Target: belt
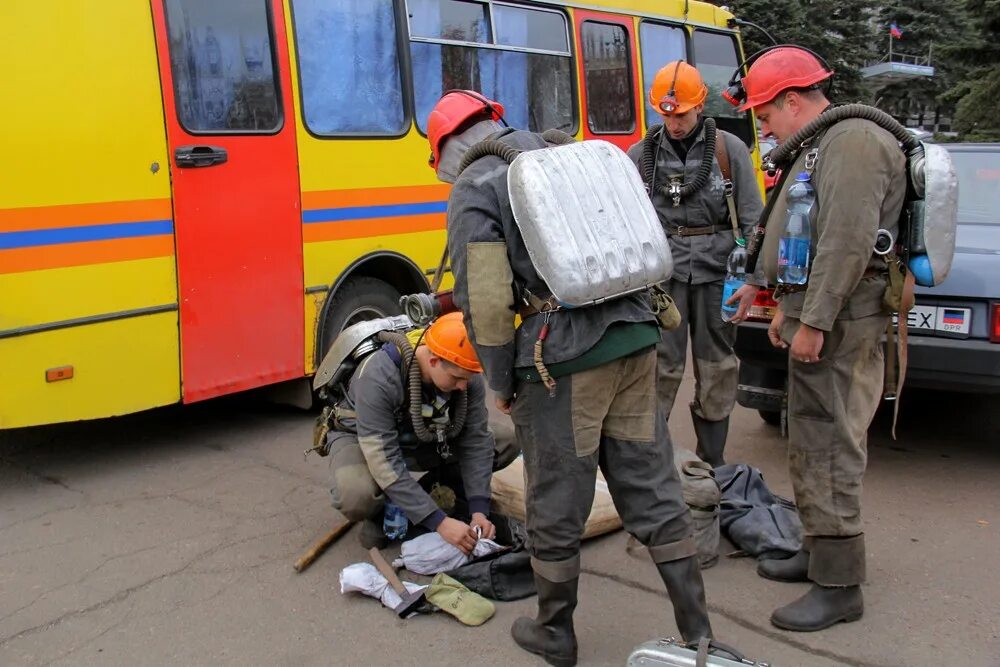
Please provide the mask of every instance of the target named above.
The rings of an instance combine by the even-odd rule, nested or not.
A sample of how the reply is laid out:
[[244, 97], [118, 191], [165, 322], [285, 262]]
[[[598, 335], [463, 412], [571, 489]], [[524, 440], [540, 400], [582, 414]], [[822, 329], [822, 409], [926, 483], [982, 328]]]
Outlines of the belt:
[[[775, 288], [772, 296], [775, 298], [789, 294], [805, 291], [808, 287], [808, 283], [804, 284], [787, 284], [779, 283]], [[877, 277], [886, 274], [887, 270], [883, 268], [870, 268], [865, 270], [862, 275], [862, 279]]]
[[728, 225], [705, 225], [703, 226], [680, 226], [674, 227], [666, 226], [666, 230], [669, 235], [675, 235], [683, 237], [714, 234], [725, 231], [730, 231], [733, 229]]

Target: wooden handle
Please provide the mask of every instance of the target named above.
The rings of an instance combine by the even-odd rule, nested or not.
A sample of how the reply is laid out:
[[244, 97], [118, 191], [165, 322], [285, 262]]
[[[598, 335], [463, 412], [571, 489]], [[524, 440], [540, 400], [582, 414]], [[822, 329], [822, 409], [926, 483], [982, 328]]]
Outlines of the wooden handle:
[[370, 558], [377, 568], [386, 578], [398, 594], [404, 596], [409, 593], [390, 565], [377, 548], [374, 547], [369, 550]]
[[338, 539], [355, 523], [351, 521], [345, 521], [336, 527], [318, 541], [302, 556], [293, 565], [295, 571], [300, 573], [307, 568], [334, 542]]

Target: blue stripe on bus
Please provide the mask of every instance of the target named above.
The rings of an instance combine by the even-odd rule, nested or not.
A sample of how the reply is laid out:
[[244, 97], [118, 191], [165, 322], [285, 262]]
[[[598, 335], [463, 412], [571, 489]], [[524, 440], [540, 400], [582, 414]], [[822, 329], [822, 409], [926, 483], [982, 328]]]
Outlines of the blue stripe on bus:
[[0, 233], [0, 250], [90, 241], [173, 234], [173, 220], [155, 220], [151, 221], [117, 223], [85, 226]]
[[404, 216], [439, 213], [445, 213], [447, 209], [447, 201], [431, 202], [386, 205], [316, 209], [303, 211], [302, 219], [304, 223], [337, 222], [341, 221]]

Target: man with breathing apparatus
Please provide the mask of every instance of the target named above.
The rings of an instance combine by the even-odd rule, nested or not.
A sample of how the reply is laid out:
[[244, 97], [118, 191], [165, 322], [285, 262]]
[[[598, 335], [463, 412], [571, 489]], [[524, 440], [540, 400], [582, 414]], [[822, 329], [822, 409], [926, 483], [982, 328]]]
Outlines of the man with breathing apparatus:
[[[511, 414], [525, 463], [528, 544], [538, 595], [538, 617], [517, 619], [510, 632], [518, 645], [555, 665], [576, 665], [577, 643], [573, 623], [581, 565], [580, 540], [593, 502], [597, 467], [601, 467], [626, 530], [647, 547], [670, 595], [679, 631], [688, 642], [710, 637], [711, 631], [689, 514], [683, 500], [664, 418], [656, 403], [655, 348], [661, 336], [645, 290], [573, 308], [558, 300], [528, 250], [523, 217], [515, 217], [511, 183], [518, 160], [558, 160], [558, 151], [576, 148], [615, 151], [626, 168], [617, 172], [634, 179], [625, 154], [599, 141], [588, 147], [559, 132], [539, 134], [503, 127], [503, 107], [473, 91], [449, 91], [437, 102], [428, 119], [428, 138], [432, 151], [430, 162], [440, 180], [453, 184], [448, 205], [448, 236], [456, 305], [464, 312], [469, 332], [500, 410]], [[533, 201], [556, 208], [577, 205], [595, 192], [562, 192], [546, 190]], [[568, 189], [587, 187], [585, 177], [565, 183]], [[549, 230], [561, 223], [548, 216]], [[665, 261], [670, 262], [664, 238]], [[595, 169], [587, 177], [599, 178]]]
[[[898, 239], [900, 214], [907, 191], [906, 160], [890, 122], [872, 122], [881, 112], [857, 104], [839, 109], [832, 106], [823, 88], [834, 73], [819, 56], [801, 47], [786, 46], [772, 47], [752, 56], [746, 75], [737, 70], [724, 97], [744, 110], [754, 110], [764, 132], [782, 142], [772, 154], [783, 153], [782, 178], [773, 191], [750, 249], [751, 267], [759, 250], [768, 282], [778, 285], [779, 307], [767, 333], [774, 346], [789, 349], [788, 424], [790, 473], [805, 535], [803, 550], [787, 560], [762, 560], [757, 571], [763, 576], [781, 581], [811, 581], [814, 585], [805, 595], [772, 613], [772, 624], [787, 630], [812, 631], [861, 618], [863, 611], [861, 585], [865, 579], [865, 548], [861, 512], [862, 480], [866, 465], [866, 434], [881, 397], [884, 358], [881, 341], [890, 313], [886, 253], [874, 251], [880, 234]], [[791, 183], [809, 181], [816, 197], [808, 217], [812, 231], [805, 285], [779, 284], [779, 241], [784, 229]]]
[[735, 310], [727, 323], [721, 315], [728, 259], [737, 244], [744, 244], [762, 210], [762, 198], [748, 149], [738, 137], [716, 128], [714, 119], [703, 116], [708, 91], [698, 70], [684, 61], [674, 61], [659, 69], [648, 94], [650, 103], [664, 121], [650, 128], [645, 138], [627, 151], [639, 169], [662, 225], [669, 236], [674, 262], [673, 276], [663, 286], [675, 302], [682, 316], [681, 327], [663, 332], [658, 348], [658, 397], [668, 419], [685, 370], [689, 331], [696, 379], [695, 399], [689, 405], [696, 435], [698, 456], [715, 467], [723, 464], [731, 410], [735, 405], [739, 366], [733, 349], [737, 324], [744, 319], [764, 276], [752, 276], [735, 292], [724, 295]]
[[[437, 532], [448, 542], [469, 554], [480, 537], [492, 539], [496, 532], [490, 517], [490, 481], [494, 468], [511, 463], [517, 450], [495, 453], [495, 437], [489, 428], [482, 369], [459, 312], [440, 316], [425, 329], [379, 332], [377, 346], [358, 362], [345, 391], [320, 419], [330, 424], [322, 439], [330, 457], [332, 505], [349, 519], [363, 523], [360, 537], [364, 547], [385, 546], [382, 511], [387, 500], [402, 510], [409, 522]], [[447, 515], [456, 511], [456, 497], [465, 501], [470, 523]], [[409, 471], [428, 472], [418, 483]], [[340, 335], [350, 336], [351, 328]]]

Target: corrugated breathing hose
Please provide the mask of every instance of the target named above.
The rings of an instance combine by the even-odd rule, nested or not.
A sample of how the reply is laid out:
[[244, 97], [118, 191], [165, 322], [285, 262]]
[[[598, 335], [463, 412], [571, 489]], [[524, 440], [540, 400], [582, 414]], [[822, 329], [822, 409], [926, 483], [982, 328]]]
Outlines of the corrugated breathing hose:
[[[715, 147], [717, 136], [715, 120], [706, 116], [704, 121], [705, 135], [705, 142], [703, 160], [692, 182], [682, 184], [679, 197], [684, 198], [700, 190], [706, 184], [711, 173], [713, 162], [715, 158]], [[643, 151], [641, 159], [642, 174], [644, 182], [653, 190], [656, 166], [656, 158], [659, 147], [661, 135], [659, 131], [666, 132], [665, 126], [653, 126], [647, 132], [643, 142]], [[655, 190], [665, 197], [674, 197], [668, 185], [661, 185]]]
[[[398, 332], [382, 331], [377, 336], [379, 341], [395, 345], [399, 350], [402, 360], [402, 368], [408, 369], [408, 375], [405, 379], [407, 392], [409, 397], [409, 415], [415, 434], [419, 441], [426, 443], [437, 442], [437, 436], [428, 428], [421, 411], [423, 403], [422, 386], [423, 382], [419, 363], [415, 363], [414, 350], [406, 335]], [[464, 427], [467, 415], [468, 403], [467, 391], [459, 391], [453, 403], [453, 414], [445, 434], [445, 439], [449, 440], [457, 436]]]

